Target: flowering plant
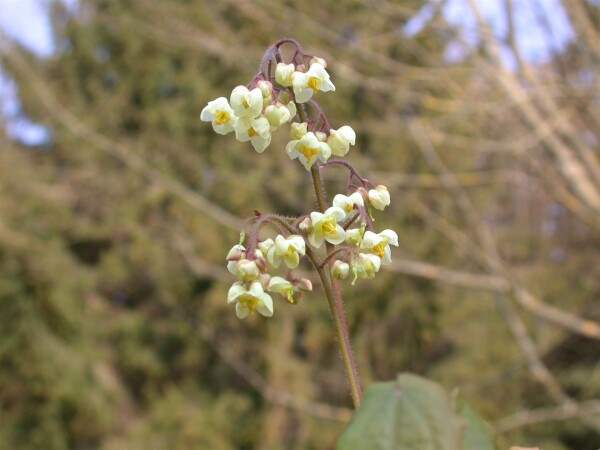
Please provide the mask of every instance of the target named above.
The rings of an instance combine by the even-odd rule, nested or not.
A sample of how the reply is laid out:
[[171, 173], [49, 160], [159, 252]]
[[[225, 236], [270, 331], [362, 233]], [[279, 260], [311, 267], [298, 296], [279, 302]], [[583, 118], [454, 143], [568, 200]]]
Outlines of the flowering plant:
[[[227, 256], [228, 270], [238, 278], [229, 291], [228, 302], [235, 303], [237, 317], [244, 318], [256, 312], [269, 318], [275, 312], [271, 294], [279, 294], [287, 303], [296, 304], [304, 292], [313, 290], [309, 279], [295, 276], [293, 272], [303, 258], [307, 258], [317, 271], [327, 296], [342, 349], [355, 405], [360, 401], [360, 388], [350, 347], [339, 282], [353, 274], [352, 285], [359, 278], [373, 278], [382, 265], [391, 262], [390, 245], [398, 246], [398, 235], [392, 230], [374, 231], [373, 209], [382, 210], [391, 203], [388, 189], [362, 177], [348, 161], [331, 157], [345, 157], [356, 142], [356, 133], [348, 124], [334, 129], [315, 98], [320, 93], [336, 91], [325, 60], [306, 53], [295, 40], [283, 39], [271, 46], [264, 55], [258, 72], [246, 86], [236, 86], [228, 98], [221, 97], [209, 102], [200, 115], [201, 120], [211, 122], [215, 132], [222, 134], [234, 133], [237, 140], [243, 142], [249, 141], [258, 153], [263, 153], [270, 144], [272, 133], [291, 121], [289, 129], [290, 140], [284, 149], [291, 160], [298, 160], [311, 175], [319, 209], [301, 217], [290, 218], [275, 214], [259, 214], [247, 220], [240, 242], [233, 247]], [[334, 196], [333, 203], [329, 204], [322, 186], [321, 170], [334, 165], [342, 166], [349, 173], [345, 191]], [[262, 240], [258, 235], [268, 225], [276, 235]], [[285, 62], [281, 49], [285, 45], [293, 46], [291, 58]], [[272, 271], [283, 264], [288, 268], [284, 276], [273, 276]], [[319, 254], [325, 242], [325, 252]]]
[[[201, 120], [211, 122], [215, 132], [225, 135], [234, 132], [237, 141], [248, 142], [261, 154], [270, 146], [272, 133], [288, 123], [290, 140], [284, 149], [291, 160], [298, 160], [311, 177], [317, 201], [317, 210], [298, 217], [288, 217], [272, 213], [266, 214], [257, 212], [245, 222], [239, 242], [233, 246], [226, 257], [228, 270], [238, 278], [228, 291], [227, 302], [235, 304], [236, 317], [243, 319], [257, 312], [268, 318], [274, 314], [275, 304], [270, 294], [278, 294], [288, 304], [297, 304], [304, 293], [313, 290], [309, 279], [295, 275], [294, 271], [305, 258], [317, 272], [328, 302], [355, 408], [359, 409], [362, 394], [355, 361], [352, 352], [340, 284], [352, 274], [352, 286], [360, 278], [369, 279], [375, 277], [381, 266], [391, 263], [391, 246], [398, 246], [398, 234], [390, 229], [375, 231], [373, 210], [383, 210], [390, 205], [390, 194], [385, 186], [375, 184], [361, 175], [344, 157], [356, 143], [356, 132], [347, 124], [335, 129], [314, 97], [321, 92], [335, 91], [325, 60], [306, 53], [294, 39], [282, 39], [269, 47], [262, 59], [258, 72], [246, 86], [236, 86], [228, 98], [221, 97], [209, 102], [200, 115]], [[426, 448], [409, 431], [423, 426], [437, 428], [449, 418], [454, 421], [447, 434], [451, 446], [443, 448], [453, 449], [460, 429], [448, 397], [436, 384], [410, 375], [403, 375], [395, 382], [379, 384], [377, 393], [370, 388], [365, 397], [365, 407], [360, 409], [355, 419], [356, 426], [348, 428], [338, 442], [340, 449], [364, 448], [364, 429], [391, 428], [399, 426], [408, 431], [408, 439], [418, 447], [401, 445], [401, 448]], [[434, 408], [444, 411], [437, 420], [427, 419], [425, 426], [403, 416], [401, 425], [397, 415], [389, 412], [419, 400], [422, 394], [435, 401]], [[346, 170], [348, 175], [345, 191], [335, 194], [330, 204], [324, 191], [321, 171], [335, 165]], [[404, 438], [400, 432], [392, 441], [384, 440], [376, 447], [367, 441], [368, 448], [391, 448]], [[285, 61], [281, 48], [285, 45], [292, 47], [291, 56]], [[410, 394], [401, 400], [394, 394], [400, 387]], [[273, 269], [286, 268], [282, 275], [273, 275]], [[261, 234], [269, 227], [273, 234], [268, 238]]]

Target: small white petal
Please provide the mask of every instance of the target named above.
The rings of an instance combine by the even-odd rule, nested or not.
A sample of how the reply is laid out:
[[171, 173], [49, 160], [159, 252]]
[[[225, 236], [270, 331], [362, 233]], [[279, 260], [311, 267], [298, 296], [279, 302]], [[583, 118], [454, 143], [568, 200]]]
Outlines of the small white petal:
[[249, 315], [249, 311], [248, 308], [240, 303], [236, 303], [236, 315], [239, 319], [243, 319], [247, 317]]

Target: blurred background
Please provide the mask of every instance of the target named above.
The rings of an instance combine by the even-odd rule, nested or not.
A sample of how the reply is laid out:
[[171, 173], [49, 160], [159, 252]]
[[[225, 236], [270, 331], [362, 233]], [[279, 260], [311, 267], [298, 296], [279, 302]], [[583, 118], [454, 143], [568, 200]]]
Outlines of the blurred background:
[[[238, 241], [241, 221], [255, 209], [299, 215], [315, 209], [306, 171], [285, 155], [286, 132], [275, 133], [271, 147], [262, 155], [230, 136], [218, 136], [198, 115], [207, 102], [249, 82], [266, 47], [283, 36], [298, 38], [308, 52], [325, 58], [337, 91], [319, 99], [335, 128], [348, 123], [357, 131], [357, 145], [347, 157], [364, 175], [391, 188], [392, 206], [377, 217], [378, 227], [397, 230], [400, 243], [393, 262], [374, 279], [343, 287], [353, 342], [363, 384], [392, 379], [402, 370], [422, 374], [460, 392], [499, 432], [499, 449], [516, 444], [554, 450], [598, 450], [600, 443], [600, 2], [594, 0], [366, 0], [320, 1], [0, 0], [0, 448], [30, 450], [329, 449], [351, 415], [351, 404], [323, 293], [317, 289], [294, 307], [278, 301], [272, 320], [257, 316], [239, 322], [225, 297], [233, 278], [225, 269], [225, 253]], [[344, 187], [340, 171], [327, 172], [331, 193]]]

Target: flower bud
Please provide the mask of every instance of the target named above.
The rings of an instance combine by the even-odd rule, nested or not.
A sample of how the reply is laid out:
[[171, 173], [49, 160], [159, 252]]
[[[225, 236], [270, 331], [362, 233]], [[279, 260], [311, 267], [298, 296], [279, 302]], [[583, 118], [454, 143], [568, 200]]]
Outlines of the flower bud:
[[308, 217], [307, 216], [299, 225], [299, 229], [305, 233], [310, 233], [313, 229], [313, 227], [311, 219]]
[[241, 245], [238, 244], [233, 246], [231, 250], [229, 252], [226, 258], [226, 261], [237, 261], [244, 257], [245, 257], [245, 248]]
[[258, 276], [258, 280], [265, 291], [267, 289], [270, 283], [272, 276], [267, 273], [262, 273]]
[[368, 195], [369, 200], [373, 207], [379, 210], [384, 210], [384, 208], [390, 204], [390, 196], [387, 187], [382, 185], [378, 185], [375, 189], [369, 190]]
[[261, 272], [266, 272], [268, 268], [268, 264], [267, 260], [263, 255], [261, 250], [257, 249], [255, 252], [255, 259], [254, 261]]
[[262, 94], [263, 98], [270, 98], [272, 94], [273, 88], [271, 82], [264, 80], [262, 80], [257, 83], [257, 86], [260, 90]]
[[308, 126], [306, 122], [300, 123], [295, 122], [291, 124], [290, 131], [290, 138], [293, 140], [300, 140], [303, 136], [307, 134], [308, 130], [307, 129]]
[[310, 280], [305, 278], [301, 278], [298, 282], [297, 280], [296, 286], [299, 290], [307, 292], [309, 292], [313, 290], [312, 284]]
[[333, 277], [337, 279], [342, 280], [346, 279], [349, 273], [350, 269], [349, 264], [339, 260], [336, 260], [333, 264], [331, 268], [331, 273]]
[[326, 133], [317, 131], [317, 132], [314, 133], [317, 138], [320, 142], [325, 142], [327, 141], [327, 137]]
[[365, 203], [369, 201], [369, 197], [368, 192], [365, 188], [361, 187], [360, 187], [355, 191], [357, 192], [362, 196]]
[[280, 103], [286, 105], [292, 101], [292, 98], [290, 93], [286, 90], [281, 90], [278, 95], [277, 100]]
[[260, 271], [256, 261], [252, 261], [247, 259], [243, 259], [238, 261], [235, 265], [235, 274], [242, 280], [246, 282], [252, 281], [257, 279], [260, 274]]
[[291, 119], [290, 112], [288, 108], [279, 103], [268, 106], [265, 111], [265, 115], [269, 122], [271, 126], [277, 128]]
[[317, 63], [321, 65], [325, 68], [327, 68], [327, 63], [325, 59], [323, 58], [317, 57], [313, 57], [310, 62], [309, 64], [311, 65], [315, 63]]
[[277, 82], [282, 86], [287, 87], [292, 86], [292, 75], [295, 70], [294, 64], [278, 63], [276, 67], [275, 74], [275, 78]]

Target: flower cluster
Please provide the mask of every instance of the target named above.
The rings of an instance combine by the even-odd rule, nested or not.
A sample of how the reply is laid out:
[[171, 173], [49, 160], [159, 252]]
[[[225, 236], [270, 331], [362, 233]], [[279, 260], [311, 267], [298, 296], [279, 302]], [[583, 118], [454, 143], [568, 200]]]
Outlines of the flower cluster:
[[215, 132], [224, 135], [234, 131], [238, 141], [243, 142], [249, 141], [258, 153], [262, 153], [271, 143], [271, 133], [285, 123], [289, 122], [296, 114], [295, 103], [284, 95], [275, 98], [272, 83], [262, 80], [251, 90], [245, 86], [236, 86], [231, 93], [229, 101], [224, 97], [220, 97], [210, 102], [202, 111], [200, 116], [201, 120], [211, 122]]
[[235, 303], [237, 317], [242, 319], [257, 311], [262, 315], [268, 317], [273, 316], [273, 299], [267, 292], [278, 293], [289, 303], [296, 304], [304, 291], [312, 291], [312, 283], [306, 278], [295, 279], [289, 274], [287, 278], [272, 276], [268, 273], [269, 265], [276, 268], [280, 266], [282, 262], [290, 269], [294, 269], [299, 265], [300, 257], [305, 256], [305, 241], [301, 236], [291, 235], [286, 238], [279, 234], [274, 241], [270, 238], [259, 243], [257, 249], [251, 253], [252, 258], [250, 258], [244, 246], [240, 244], [234, 246], [227, 255], [227, 267], [230, 272], [238, 277], [239, 281], [235, 282], [230, 289], [228, 295], [228, 303]]
[[[354, 274], [353, 285], [358, 278], [373, 278], [381, 266], [391, 262], [391, 246], [398, 246], [398, 235], [390, 228], [377, 233], [374, 228], [373, 210], [384, 210], [390, 203], [390, 194], [385, 186], [375, 184], [360, 176], [351, 164], [341, 159], [330, 159], [332, 155], [343, 159], [356, 142], [356, 133], [348, 124], [334, 130], [314, 97], [320, 92], [335, 91], [325, 60], [305, 53], [296, 41], [285, 39], [268, 48], [261, 63], [260, 70], [247, 86], [236, 86], [228, 99], [221, 97], [208, 103], [200, 115], [201, 120], [211, 122], [216, 133], [223, 134], [234, 132], [238, 141], [249, 141], [260, 154], [271, 144], [271, 133], [290, 121], [290, 139], [285, 149], [290, 159], [299, 161], [307, 171], [312, 171], [313, 180], [320, 179], [320, 169], [336, 164], [348, 170], [347, 192], [336, 195], [328, 208], [325, 195], [316, 180], [315, 187], [320, 209], [300, 218], [283, 217], [275, 214], [257, 214], [247, 221], [240, 244], [233, 247], [227, 256], [228, 270], [238, 278], [229, 291], [228, 302], [235, 303], [237, 317], [243, 318], [256, 312], [268, 317], [273, 315], [274, 306], [271, 294], [279, 294], [287, 303], [296, 304], [304, 291], [313, 290], [309, 279], [295, 276], [293, 272], [298, 268], [303, 257], [307, 257], [318, 272], [325, 288], [331, 292], [331, 285]], [[291, 44], [295, 47], [290, 61], [284, 62], [280, 47]], [[260, 235], [267, 225], [277, 231], [275, 238], [259, 239]], [[271, 271], [280, 268], [285, 271], [284, 276], [272, 276]]]
[[358, 227], [348, 228], [358, 217], [367, 217], [364, 203], [382, 210], [390, 203], [389, 193], [384, 186], [380, 185], [366, 192], [362, 188], [348, 196], [338, 193], [333, 200], [333, 206], [327, 209], [324, 213], [312, 212], [307, 220], [303, 222], [302, 228], [307, 234], [309, 244], [318, 249], [324, 241], [334, 245], [345, 243], [347, 247], [338, 253], [345, 259], [336, 259], [331, 265], [331, 275], [338, 279], [345, 279], [351, 270], [354, 275], [353, 285], [357, 278], [373, 278], [382, 264], [389, 264], [391, 260], [391, 252], [390, 245], [398, 246], [398, 236], [393, 230], [387, 229], [378, 233], [366, 229], [366, 222], [360, 222]]
[[[210, 102], [202, 111], [200, 117], [204, 121], [211, 122], [215, 132], [224, 135], [234, 131], [237, 140], [243, 142], [249, 141], [257, 152], [261, 153], [270, 145], [273, 132], [286, 123], [292, 121], [298, 116], [303, 117], [305, 112], [298, 113], [298, 109], [309, 103], [312, 108], [319, 109], [318, 105], [311, 99], [319, 92], [335, 91], [335, 87], [326, 69], [326, 62], [323, 58], [311, 57], [306, 71], [305, 55], [300, 62], [277, 63], [273, 76], [259, 72], [248, 85], [235, 87], [230, 95], [229, 101], [224, 97], [220, 97]], [[344, 156], [348, 153], [350, 146], [355, 144], [356, 135], [353, 129], [346, 125], [336, 130], [331, 128], [322, 113], [319, 120], [293, 121], [290, 129], [290, 141], [286, 147], [286, 151], [290, 159], [298, 159], [308, 171], [317, 161], [326, 162], [332, 155]]]

